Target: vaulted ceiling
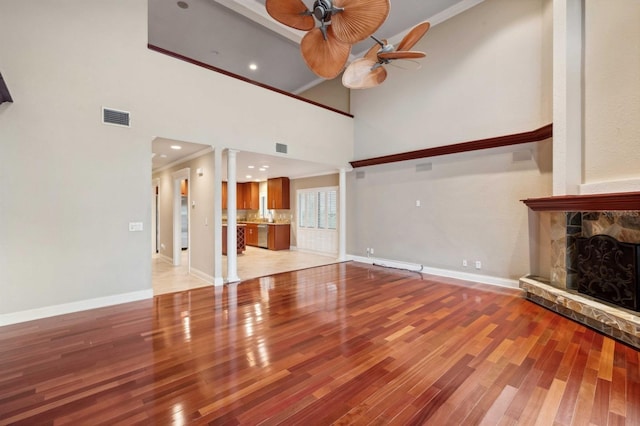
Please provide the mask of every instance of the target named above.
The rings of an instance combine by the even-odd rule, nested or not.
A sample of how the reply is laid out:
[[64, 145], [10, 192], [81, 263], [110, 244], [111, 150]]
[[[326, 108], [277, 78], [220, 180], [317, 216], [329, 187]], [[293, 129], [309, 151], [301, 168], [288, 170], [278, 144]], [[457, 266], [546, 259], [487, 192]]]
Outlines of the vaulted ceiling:
[[[300, 54], [299, 43], [305, 33], [280, 24], [267, 14], [263, 0], [149, 0], [149, 43], [162, 48], [287, 92], [299, 93], [323, 81], [308, 69]], [[378, 39], [387, 39], [392, 43], [397, 43], [408, 30], [419, 22], [429, 20], [433, 26], [479, 3], [484, 0], [393, 0], [388, 18], [375, 35]], [[351, 60], [361, 57], [373, 44], [373, 40], [366, 40], [353, 46]], [[304, 0], [307, 7], [312, 8], [312, 0]], [[250, 70], [249, 64], [256, 64], [257, 70]]]

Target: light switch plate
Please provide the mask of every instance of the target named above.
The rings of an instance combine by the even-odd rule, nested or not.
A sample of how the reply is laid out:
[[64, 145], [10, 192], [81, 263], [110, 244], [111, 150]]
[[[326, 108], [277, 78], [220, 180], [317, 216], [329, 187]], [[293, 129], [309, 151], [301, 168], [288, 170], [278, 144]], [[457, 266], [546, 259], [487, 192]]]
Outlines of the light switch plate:
[[143, 231], [143, 222], [130, 222], [129, 225], [129, 230], [130, 232], [134, 232]]

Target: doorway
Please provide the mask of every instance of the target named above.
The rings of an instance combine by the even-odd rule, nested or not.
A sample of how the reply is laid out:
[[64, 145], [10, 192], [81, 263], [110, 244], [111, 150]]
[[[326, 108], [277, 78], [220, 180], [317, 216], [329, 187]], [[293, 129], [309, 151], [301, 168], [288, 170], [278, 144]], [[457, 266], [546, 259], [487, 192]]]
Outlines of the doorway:
[[189, 252], [190, 242], [190, 211], [189, 207], [190, 203], [190, 189], [189, 191], [190, 171], [189, 167], [178, 171], [172, 174], [173, 188], [173, 266], [180, 266], [182, 262], [183, 251], [186, 252], [186, 257], [189, 273], [191, 269], [191, 257]]

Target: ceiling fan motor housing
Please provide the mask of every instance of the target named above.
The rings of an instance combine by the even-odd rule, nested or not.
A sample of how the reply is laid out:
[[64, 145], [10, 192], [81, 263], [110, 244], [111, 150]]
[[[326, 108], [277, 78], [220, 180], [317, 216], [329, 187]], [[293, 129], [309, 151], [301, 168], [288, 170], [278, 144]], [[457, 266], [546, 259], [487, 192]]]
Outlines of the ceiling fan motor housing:
[[316, 18], [320, 21], [324, 23], [329, 23], [333, 14], [342, 10], [334, 8], [331, 0], [315, 0], [313, 8], [313, 13]]

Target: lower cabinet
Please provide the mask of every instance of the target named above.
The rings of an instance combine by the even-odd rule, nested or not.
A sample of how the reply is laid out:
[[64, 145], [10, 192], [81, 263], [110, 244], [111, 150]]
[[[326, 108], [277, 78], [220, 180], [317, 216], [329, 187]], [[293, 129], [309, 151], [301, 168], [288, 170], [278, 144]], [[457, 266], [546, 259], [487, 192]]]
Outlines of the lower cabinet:
[[249, 223], [246, 226], [245, 235], [246, 245], [253, 246], [258, 246], [258, 225]]
[[290, 249], [290, 224], [274, 225], [270, 224], [268, 231], [268, 250], [286, 250]]

